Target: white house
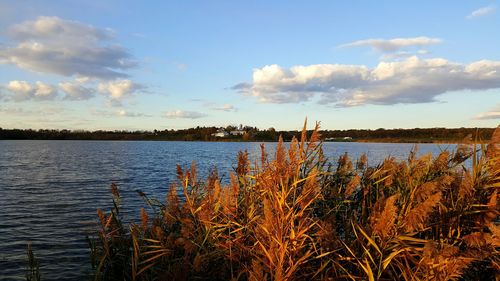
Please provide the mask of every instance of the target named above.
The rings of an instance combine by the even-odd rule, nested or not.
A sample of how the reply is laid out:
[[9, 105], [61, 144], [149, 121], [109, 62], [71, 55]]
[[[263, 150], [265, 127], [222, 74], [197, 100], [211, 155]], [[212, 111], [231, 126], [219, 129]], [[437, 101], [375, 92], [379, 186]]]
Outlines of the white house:
[[229, 134], [234, 135], [244, 135], [245, 133], [245, 131], [241, 130], [234, 130], [229, 132], [231, 133]]
[[222, 130], [220, 130], [217, 132], [212, 134], [212, 136], [217, 137], [228, 137], [229, 135], [226, 131]]

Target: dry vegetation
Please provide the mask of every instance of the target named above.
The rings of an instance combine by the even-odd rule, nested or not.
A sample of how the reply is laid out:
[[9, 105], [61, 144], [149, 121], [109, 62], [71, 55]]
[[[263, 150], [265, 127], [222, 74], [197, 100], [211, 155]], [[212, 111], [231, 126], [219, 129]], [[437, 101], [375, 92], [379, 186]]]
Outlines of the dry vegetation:
[[116, 185], [112, 185], [114, 207], [108, 214], [98, 210], [101, 227], [97, 236], [90, 241], [97, 280], [494, 280], [499, 278], [500, 264], [499, 192], [500, 186], [500, 129], [496, 129], [490, 145], [479, 147], [469, 144], [460, 145], [455, 152], [444, 151], [434, 159], [430, 154], [417, 158], [414, 150], [405, 162], [388, 158], [376, 167], [367, 167], [367, 157], [363, 156], [353, 163], [346, 154], [331, 165], [323, 157], [317, 127], [308, 139], [305, 126], [300, 141], [294, 139], [286, 149], [281, 141], [271, 159], [262, 145], [262, 157], [253, 164], [244, 151], [238, 155], [238, 164], [227, 186], [222, 186], [215, 171], [204, 181], [198, 180], [195, 164], [189, 169], [177, 168], [178, 184], [171, 187], [164, 202], [153, 200], [141, 193], [148, 205], [148, 210], [141, 209], [141, 223], [127, 225], [121, 220], [119, 191]]

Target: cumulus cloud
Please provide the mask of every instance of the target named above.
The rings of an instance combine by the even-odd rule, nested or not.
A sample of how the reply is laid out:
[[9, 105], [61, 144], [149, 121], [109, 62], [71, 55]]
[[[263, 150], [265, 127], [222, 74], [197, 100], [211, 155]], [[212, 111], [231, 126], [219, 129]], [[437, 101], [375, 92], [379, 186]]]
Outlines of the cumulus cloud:
[[84, 82], [80, 80], [76, 80], [72, 82], [62, 82], [58, 84], [59, 88], [65, 93], [65, 97], [63, 98], [70, 100], [87, 100], [95, 96], [95, 89], [90, 87], [85, 86], [85, 82]]
[[184, 119], [195, 119], [202, 118], [208, 116], [207, 114], [199, 112], [191, 111], [176, 110], [174, 111], [165, 112], [163, 116], [166, 118], [170, 118], [175, 119], [173, 118]]
[[110, 100], [119, 101], [141, 90], [146, 89], [143, 85], [135, 83], [128, 79], [119, 79], [111, 81], [103, 82], [99, 83], [97, 88], [99, 92], [107, 94], [109, 96]]
[[339, 47], [343, 48], [350, 47], [369, 46], [378, 51], [384, 53], [389, 53], [396, 52], [404, 48], [409, 47], [421, 47], [431, 45], [438, 44], [442, 42], [442, 40], [438, 38], [432, 38], [421, 36], [422, 37], [405, 38], [383, 39], [369, 39], [361, 40], [341, 45]]
[[414, 56], [401, 61], [387, 62], [380, 62], [374, 69], [363, 65], [324, 64], [304, 66], [294, 66], [289, 69], [283, 68], [277, 65], [269, 65], [259, 69], [254, 69], [252, 83], [241, 83], [232, 87], [238, 91], [258, 98], [261, 103], [288, 103], [308, 101], [318, 96], [322, 103], [333, 104], [340, 106], [355, 106], [369, 104], [423, 103], [436, 101], [436, 97], [447, 92], [463, 90], [483, 90], [500, 88], [500, 61], [481, 60], [468, 64], [455, 63], [441, 58], [423, 59]]
[[[31, 21], [27, 21], [11, 26], [6, 33], [10, 41], [4, 45], [0, 45], [0, 63], [14, 65], [22, 69], [43, 73], [54, 74], [76, 78], [72, 81], [65, 81], [58, 83], [58, 88], [65, 94], [64, 98], [70, 100], [88, 100], [100, 92], [108, 95], [110, 104], [120, 104], [123, 99], [145, 87], [128, 79], [125, 71], [136, 66], [136, 62], [128, 50], [113, 42], [114, 38], [114, 31], [110, 29], [103, 29], [79, 22], [67, 20], [56, 17], [41, 16]], [[40, 99], [48, 99], [55, 95], [55, 87], [39, 82], [35, 86], [23, 81], [18, 81], [6, 89], [14, 94], [15, 100]]]
[[496, 119], [500, 119], [500, 105], [497, 105], [496, 107], [489, 111], [482, 113], [478, 114], [474, 119], [481, 120]]
[[108, 29], [101, 29], [75, 21], [64, 20], [57, 17], [48, 17], [42, 16], [33, 21], [28, 21], [12, 26], [7, 33], [12, 40], [11, 45], [0, 46], [0, 63], [11, 64], [23, 69], [37, 72], [55, 74], [66, 76], [83, 76], [104, 79], [124, 78], [128, 76], [124, 71], [137, 65], [129, 51], [119, 45], [109, 43], [113, 38], [113, 32]]
[[467, 16], [465, 17], [468, 19], [473, 19], [479, 17], [481, 17], [494, 13], [496, 9], [496, 7], [492, 6], [485, 6], [487, 7], [482, 7], [472, 12]]
[[211, 108], [209, 109], [220, 111], [227, 111], [225, 112], [237, 111], [237, 108], [230, 104], [226, 104], [220, 105], [211, 104], [209, 107]]
[[26, 21], [22, 23], [11, 26], [8, 31], [10, 36], [20, 41], [39, 39], [37, 40], [46, 40], [46, 38], [51, 38], [51, 40], [59, 40], [61, 43], [67, 39], [73, 39], [70, 43], [81, 42], [88, 42], [92, 41], [96, 42], [102, 40], [107, 40], [113, 38], [113, 31], [109, 29], [101, 29], [88, 25], [83, 24], [75, 21], [63, 20], [57, 17], [40, 16], [34, 21]]
[[11, 94], [10, 96], [14, 101], [37, 100], [49, 100], [54, 99], [57, 95], [57, 90], [54, 86], [38, 81], [35, 84], [31, 84], [25, 81], [13, 80], [8, 83], [5, 87]]

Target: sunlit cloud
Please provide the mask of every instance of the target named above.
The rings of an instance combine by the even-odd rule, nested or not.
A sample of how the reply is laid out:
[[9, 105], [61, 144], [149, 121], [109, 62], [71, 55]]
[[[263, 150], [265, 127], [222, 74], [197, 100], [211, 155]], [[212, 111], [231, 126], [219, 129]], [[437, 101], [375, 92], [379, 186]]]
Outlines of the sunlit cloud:
[[374, 68], [362, 65], [325, 64], [304, 66], [300, 65], [287, 69], [276, 65], [268, 65], [258, 69], [254, 69], [252, 83], [239, 83], [232, 88], [244, 94], [256, 97], [261, 103], [289, 103], [306, 102], [318, 97], [323, 104], [334, 104], [338, 106], [356, 106], [368, 104], [428, 103], [437, 101], [436, 97], [447, 92], [466, 90], [484, 90], [500, 88], [500, 61], [481, 60], [467, 64], [454, 63], [442, 58], [422, 59], [414, 56], [401, 61], [381, 62]]
[[384, 53], [389, 53], [396, 52], [404, 48], [411, 47], [422, 47], [442, 43], [442, 40], [438, 38], [432, 38], [421, 36], [422, 37], [405, 38], [383, 39], [368, 39], [356, 41], [338, 46], [341, 48], [352, 47], [357, 47], [368, 46], [379, 52]]
[[13, 80], [8, 83], [4, 88], [12, 95], [8, 96], [15, 101], [38, 100], [50, 100], [54, 99], [57, 95], [57, 90], [54, 86], [38, 81], [33, 84], [25, 81]]
[[234, 105], [228, 104], [219, 105], [213, 104], [209, 104], [209, 108], [213, 110], [220, 111], [230, 112], [234, 112], [238, 110]]
[[195, 119], [202, 118], [208, 116], [207, 114], [199, 112], [191, 111], [178, 110], [174, 110], [174, 111], [165, 112], [163, 115], [163, 117], [167, 118], [176, 119]]
[[112, 29], [101, 28], [75, 21], [67, 20], [56, 17], [41, 16], [33, 20], [24, 22], [10, 26], [6, 33], [9, 39], [5, 45], [0, 45], [0, 64], [9, 64], [25, 70], [48, 74], [53, 74], [75, 78], [71, 81], [60, 81], [56, 87], [39, 81], [32, 85], [25, 81], [12, 81], [5, 89], [12, 94], [12, 99], [17, 101], [30, 100], [46, 100], [55, 98], [58, 88], [64, 95], [64, 99], [78, 101], [91, 99], [98, 93], [106, 94], [109, 104], [120, 104], [126, 98], [146, 88], [144, 85], [133, 82], [125, 71], [136, 66], [137, 62], [127, 50], [115, 42], [115, 33]]
[[151, 117], [153, 116], [147, 114], [125, 110], [123, 109], [114, 111], [110, 111], [98, 109], [93, 109], [95, 110], [91, 110], [91, 114], [96, 116], [105, 117]]
[[500, 105], [498, 105], [489, 111], [478, 114], [474, 119], [480, 120], [499, 119], [500, 119]]
[[145, 114], [144, 113], [132, 112], [124, 110], [120, 110], [116, 112], [117, 116], [126, 117], [151, 117], [151, 115]]
[[492, 14], [496, 11], [496, 7], [492, 6], [485, 6], [487, 7], [482, 7], [474, 11], [470, 14], [465, 17], [468, 19], [472, 19], [485, 16]]
[[120, 101], [140, 91], [145, 89], [145, 86], [135, 83], [128, 79], [118, 79], [111, 81], [103, 82], [99, 83], [97, 87], [98, 91], [107, 95], [110, 100]]
[[114, 38], [114, 32], [108, 29], [102, 29], [78, 22], [61, 19], [57, 17], [48, 17], [42, 16], [33, 21], [27, 21], [10, 27], [7, 34], [11, 40], [10, 44], [0, 47], [0, 63], [14, 65], [19, 68], [36, 72], [54, 74], [65, 76], [83, 76], [104, 79], [124, 78], [128, 76], [124, 71], [137, 65], [129, 51], [117, 44], [109, 42]]

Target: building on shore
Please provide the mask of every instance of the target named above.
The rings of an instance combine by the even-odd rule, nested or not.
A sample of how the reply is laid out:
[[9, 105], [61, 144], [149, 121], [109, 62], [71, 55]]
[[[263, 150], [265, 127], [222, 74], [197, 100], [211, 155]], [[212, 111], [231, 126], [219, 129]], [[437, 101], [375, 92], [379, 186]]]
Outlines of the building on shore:
[[225, 130], [222, 129], [220, 129], [215, 133], [211, 134], [212, 136], [217, 137], [227, 137], [229, 136], [229, 132], [228, 134]]
[[243, 130], [232, 130], [234, 131], [230, 131], [230, 135], [239, 136], [244, 135], [246, 132]]

